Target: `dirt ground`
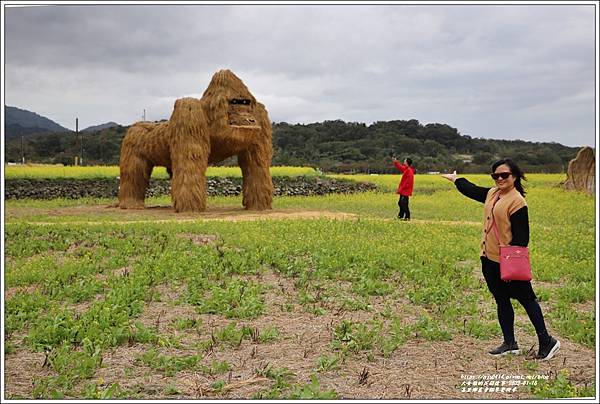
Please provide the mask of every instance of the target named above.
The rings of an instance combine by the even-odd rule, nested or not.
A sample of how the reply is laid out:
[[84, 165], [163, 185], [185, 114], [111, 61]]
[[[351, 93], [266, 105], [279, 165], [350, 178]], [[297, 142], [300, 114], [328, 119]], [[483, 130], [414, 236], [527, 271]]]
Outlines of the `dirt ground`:
[[[348, 219], [357, 217], [354, 213], [336, 212], [317, 210], [281, 209], [275, 209], [264, 211], [249, 211], [239, 207], [212, 207], [203, 212], [189, 213], [177, 213], [169, 206], [152, 206], [142, 210], [128, 210], [107, 206], [76, 206], [70, 207], [48, 209], [42, 208], [14, 208], [6, 209], [6, 220], [27, 220], [34, 215], [55, 218], [73, 217], [68, 222], [72, 224], [110, 222], [118, 223], [139, 222], [151, 222], [155, 223], [168, 222], [191, 222], [201, 220], [214, 220], [237, 221], [279, 219], [314, 219], [323, 218]], [[96, 218], [96, 220], [83, 221], [80, 217], [87, 216]], [[36, 224], [55, 223], [32, 220]]]
[[[432, 342], [420, 339], [411, 339], [386, 358], [380, 355], [352, 354], [338, 369], [317, 373], [322, 390], [335, 389], [339, 399], [429, 400], [434, 399], [475, 400], [514, 400], [532, 398], [526, 385], [526, 375], [553, 378], [563, 369], [567, 369], [571, 381], [581, 386], [595, 383], [596, 365], [595, 351], [554, 334], [561, 342], [561, 349], [552, 360], [544, 362], [530, 360], [530, 354], [538, 348], [535, 335], [526, 335], [519, 325], [528, 322], [522, 315], [516, 319], [516, 331], [523, 354], [496, 358], [485, 353], [499, 341], [480, 340], [464, 335], [454, 335], [452, 341]], [[223, 375], [210, 376], [197, 371], [181, 371], [171, 378], [136, 361], [136, 356], [149, 349], [144, 345], [121, 346], [104, 352], [102, 366], [90, 380], [104, 386], [117, 382], [121, 388], [138, 391], [139, 397], [145, 399], [246, 399], [273, 386], [273, 381], [259, 375], [259, 370], [269, 366], [288, 369], [295, 375], [294, 383], [310, 384], [310, 375], [315, 372], [317, 360], [322, 355], [332, 355], [333, 326], [343, 321], [368, 321], [385, 307], [384, 297], [375, 297], [371, 300], [373, 312], [343, 312], [328, 310], [326, 315], [318, 316], [305, 312], [299, 304], [293, 281], [270, 272], [261, 277], [260, 282], [274, 292], [266, 294], [266, 312], [256, 320], [237, 321], [238, 326], [247, 325], [260, 329], [275, 327], [281, 332], [277, 341], [261, 343], [244, 340], [239, 347], [220, 348], [205, 353], [201, 363], [209, 365], [214, 360], [227, 361], [233, 368]], [[54, 217], [72, 216], [75, 220], [69, 223], [180, 222], [203, 220], [248, 220], [296, 218], [311, 219], [321, 218], [356, 219], [356, 215], [340, 212], [281, 209], [264, 212], [250, 212], [233, 207], [212, 208], [203, 213], [177, 214], [169, 207], [159, 206], [140, 211], [125, 211], [115, 208], [88, 206], [53, 209], [12, 209], [6, 211], [6, 220], [24, 220], [33, 215], [48, 215]], [[139, 320], [146, 325], [153, 326], [162, 334], [179, 335], [184, 347], [188, 347], [210, 335], [209, 329], [222, 328], [230, 322], [219, 315], [198, 315], [190, 305], [173, 305], [182, 291], [161, 286], [161, 301], [149, 303]], [[14, 335], [10, 339], [17, 353], [4, 356], [5, 397], [31, 397], [33, 377], [50, 376], [53, 372], [44, 366], [45, 354], [28, 351], [22, 342], [22, 336]], [[205, 332], [179, 331], [172, 326], [172, 319], [191, 318], [201, 320]], [[394, 301], [392, 307], [395, 313], [410, 322], [414, 315], [406, 302]], [[498, 391], [488, 391], [490, 387], [481, 385], [481, 390], [473, 390], [472, 381], [484, 382], [489, 379], [498, 381]], [[162, 348], [160, 353], [172, 355], [189, 355], [197, 353], [188, 349]], [[216, 392], [211, 386], [216, 380], [226, 380], [225, 388]], [[167, 395], [164, 388], [175, 385], [177, 393]], [[282, 304], [293, 304], [293, 311], [281, 311]], [[50, 222], [33, 220], [32, 224], [45, 224]], [[91, 216], [90, 221], [80, 221], [84, 216]]]

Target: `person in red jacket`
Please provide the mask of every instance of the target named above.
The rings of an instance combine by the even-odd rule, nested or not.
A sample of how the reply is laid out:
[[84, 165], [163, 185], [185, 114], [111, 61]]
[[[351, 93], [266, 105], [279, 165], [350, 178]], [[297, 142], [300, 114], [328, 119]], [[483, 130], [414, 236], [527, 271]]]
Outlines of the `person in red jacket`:
[[402, 174], [402, 177], [398, 187], [396, 193], [400, 195], [398, 203], [400, 210], [398, 216], [399, 219], [410, 220], [409, 198], [412, 194], [414, 182], [414, 176], [415, 170], [412, 166], [412, 160], [407, 157], [402, 165], [395, 157], [392, 157], [394, 165]]

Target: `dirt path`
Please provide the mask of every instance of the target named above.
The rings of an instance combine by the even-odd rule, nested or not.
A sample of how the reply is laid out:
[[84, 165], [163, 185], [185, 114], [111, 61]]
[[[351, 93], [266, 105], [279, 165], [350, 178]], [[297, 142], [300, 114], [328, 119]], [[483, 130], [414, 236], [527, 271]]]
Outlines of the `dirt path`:
[[[51, 209], [41, 208], [14, 208], [6, 209], [6, 221], [16, 220], [23, 221], [33, 225], [49, 225], [64, 224], [73, 225], [84, 224], [88, 225], [142, 223], [184, 223], [215, 220], [226, 221], [280, 220], [285, 219], [326, 219], [355, 220], [359, 218], [359, 214], [321, 210], [285, 209], [276, 209], [265, 211], [247, 211], [240, 207], [213, 207], [201, 213], [177, 213], [169, 206], [156, 206], [147, 208], [143, 210], [123, 210], [118, 208], [101, 206], [78, 206]], [[422, 220], [417, 219], [409, 222], [415, 224], [429, 224], [480, 226], [479, 222], [468, 221]], [[61, 218], [61, 222], [31, 220], [27, 218], [45, 216], [56, 218]], [[403, 223], [394, 218], [361, 217], [361, 220], [380, 220]], [[78, 220], [82, 216], [97, 217], [102, 220]], [[73, 220], [66, 220], [72, 216]]]

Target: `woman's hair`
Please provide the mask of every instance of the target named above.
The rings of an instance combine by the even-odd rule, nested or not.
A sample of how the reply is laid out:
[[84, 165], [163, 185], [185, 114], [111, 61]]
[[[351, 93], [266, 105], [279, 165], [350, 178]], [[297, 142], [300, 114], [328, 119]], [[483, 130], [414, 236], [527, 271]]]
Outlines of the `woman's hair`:
[[404, 160], [406, 160], [408, 166], [412, 166], [412, 159], [408, 157]]
[[521, 182], [521, 180], [526, 181], [525, 175], [523, 171], [519, 168], [517, 164], [510, 159], [506, 158], [495, 162], [492, 166], [492, 173], [495, 172], [496, 168], [501, 165], [506, 165], [509, 167], [513, 177], [515, 177], [514, 186], [521, 195], [525, 197], [525, 191]]

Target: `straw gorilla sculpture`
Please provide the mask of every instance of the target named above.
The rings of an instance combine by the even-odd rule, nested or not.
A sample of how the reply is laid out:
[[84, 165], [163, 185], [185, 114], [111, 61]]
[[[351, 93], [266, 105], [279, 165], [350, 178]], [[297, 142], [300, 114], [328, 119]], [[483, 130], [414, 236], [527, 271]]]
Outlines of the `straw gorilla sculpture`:
[[252, 95], [242, 81], [229, 70], [221, 70], [215, 74], [200, 100], [192, 98], [184, 98], [176, 101], [173, 112], [168, 122], [160, 123], [138, 122], [131, 127], [122, 142], [120, 162], [120, 182], [118, 206], [124, 209], [143, 209], [145, 193], [154, 166], [165, 166], [171, 178], [171, 196], [175, 212], [205, 211], [206, 207], [206, 189], [205, 172], [208, 165], [236, 155], [243, 175], [242, 189], [243, 195], [242, 203], [245, 209], [254, 210], [272, 209], [273, 187], [269, 169], [272, 158], [272, 130], [266, 109]]

